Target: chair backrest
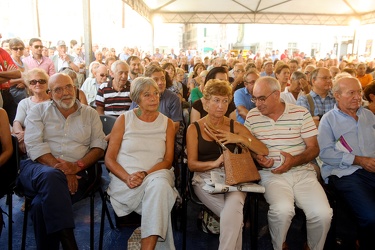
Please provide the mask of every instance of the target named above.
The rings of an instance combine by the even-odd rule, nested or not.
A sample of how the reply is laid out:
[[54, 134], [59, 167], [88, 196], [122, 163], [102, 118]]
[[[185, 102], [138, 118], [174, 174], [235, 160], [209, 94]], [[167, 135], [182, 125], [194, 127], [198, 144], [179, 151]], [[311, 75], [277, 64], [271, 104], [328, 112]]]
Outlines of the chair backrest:
[[18, 140], [16, 136], [12, 135], [12, 139], [13, 153], [9, 160], [0, 168], [0, 197], [1, 197], [6, 194], [9, 190], [12, 190], [15, 185], [16, 180], [18, 171], [19, 169], [19, 160], [20, 162], [19, 153], [19, 149]]
[[111, 133], [112, 128], [117, 118], [117, 117], [106, 115], [101, 115], [100, 118], [101, 121], [103, 126], [103, 131], [107, 136], [110, 132]]

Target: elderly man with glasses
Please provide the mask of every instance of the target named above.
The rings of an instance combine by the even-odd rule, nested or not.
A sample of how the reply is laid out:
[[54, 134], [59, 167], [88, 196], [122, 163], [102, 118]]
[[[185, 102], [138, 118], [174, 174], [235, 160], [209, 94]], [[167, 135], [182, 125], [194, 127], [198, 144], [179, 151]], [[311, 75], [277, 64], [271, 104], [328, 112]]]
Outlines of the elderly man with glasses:
[[95, 110], [81, 103], [76, 99], [75, 88], [71, 79], [68, 75], [59, 73], [50, 77], [48, 84], [50, 90], [49, 94], [52, 101], [44, 102], [34, 107], [28, 114], [25, 121], [25, 134], [24, 139], [29, 159], [21, 161], [20, 167], [19, 180], [24, 190], [25, 195], [33, 198], [30, 211], [34, 226], [37, 249], [44, 249], [59, 250], [60, 241], [63, 249], [73, 250], [78, 249], [74, 235], [74, 220], [72, 204], [84, 198], [95, 180], [90, 172], [94, 169], [89, 167], [96, 163], [104, 154], [107, 144], [105, 140], [99, 116]]
[[261, 183], [265, 188], [265, 199], [270, 205], [268, 213], [268, 221], [273, 247], [278, 250], [287, 248], [285, 241], [295, 210], [294, 203], [303, 210], [306, 216], [307, 240], [304, 249], [323, 249], [332, 218], [332, 211], [324, 191], [317, 178], [313, 166], [309, 163], [319, 155], [319, 146], [317, 140], [317, 129], [310, 114], [307, 109], [290, 103], [286, 103], [280, 98], [281, 86], [274, 77], [261, 77], [255, 83], [252, 100], [257, 107], [249, 111], [244, 125], [251, 131], [253, 135], [266, 145], [269, 150], [268, 156], [257, 155], [255, 158], [262, 168], [259, 172], [261, 176]]

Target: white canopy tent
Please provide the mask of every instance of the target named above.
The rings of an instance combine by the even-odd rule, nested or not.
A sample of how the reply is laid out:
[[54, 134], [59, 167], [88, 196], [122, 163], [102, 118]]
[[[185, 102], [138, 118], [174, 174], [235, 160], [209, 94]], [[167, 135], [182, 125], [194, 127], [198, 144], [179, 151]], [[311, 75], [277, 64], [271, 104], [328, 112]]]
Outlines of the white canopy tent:
[[164, 23], [240, 23], [263, 24], [290, 24], [313, 25], [327, 25], [340, 26], [349, 25], [353, 18], [359, 19], [361, 24], [371, 24], [375, 23], [375, 1], [369, 0], [122, 0], [141, 15], [151, 22], [153, 17], [157, 15], [161, 17]]

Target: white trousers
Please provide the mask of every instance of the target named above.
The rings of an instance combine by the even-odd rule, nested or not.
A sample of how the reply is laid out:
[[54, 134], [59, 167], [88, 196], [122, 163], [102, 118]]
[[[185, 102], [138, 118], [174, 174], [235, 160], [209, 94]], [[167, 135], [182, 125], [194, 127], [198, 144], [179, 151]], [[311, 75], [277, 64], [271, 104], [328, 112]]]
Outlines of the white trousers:
[[214, 213], [220, 217], [220, 236], [219, 238], [220, 242], [219, 246], [219, 250], [242, 250], [242, 239], [243, 217], [243, 208], [246, 196], [246, 193], [242, 192], [231, 192], [223, 194], [210, 194], [203, 190], [204, 183], [203, 178], [210, 178], [210, 173], [203, 172], [205, 173], [195, 173], [194, 182], [193, 181], [194, 189], [195, 193], [202, 203]]
[[176, 195], [173, 189], [165, 178], [155, 178], [151, 180], [146, 180], [147, 184], [142, 202], [140, 203], [135, 212], [142, 215], [141, 220], [141, 237], [144, 238], [154, 235], [160, 236], [155, 249], [166, 249], [171, 250], [175, 249], [173, 235], [173, 231], [171, 223], [171, 211], [173, 207]]
[[265, 188], [265, 200], [269, 203], [268, 220], [274, 250], [281, 250], [283, 242], [285, 242], [288, 230], [295, 213], [294, 203], [303, 210], [306, 216], [307, 237], [308, 245], [311, 250], [319, 250], [324, 248], [326, 237], [330, 227], [332, 216], [332, 210], [328, 202], [325, 192], [317, 179], [315, 171], [305, 170], [293, 170], [280, 175], [271, 173], [270, 171], [260, 170], [261, 179], [261, 183]]

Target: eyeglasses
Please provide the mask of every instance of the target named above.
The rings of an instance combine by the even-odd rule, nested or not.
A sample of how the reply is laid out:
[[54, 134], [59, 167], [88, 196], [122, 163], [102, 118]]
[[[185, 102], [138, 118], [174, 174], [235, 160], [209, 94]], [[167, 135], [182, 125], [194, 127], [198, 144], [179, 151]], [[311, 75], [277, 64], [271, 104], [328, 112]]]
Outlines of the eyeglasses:
[[256, 103], [258, 101], [262, 103], [264, 103], [269, 96], [270, 96], [275, 92], [277, 91], [275, 90], [267, 96], [253, 97], [251, 98], [251, 102]]
[[64, 93], [65, 89], [66, 90], [69, 92], [71, 92], [73, 90], [74, 86], [71, 84], [69, 84], [64, 87], [58, 87], [52, 90], [52, 92], [56, 92], [55, 93], [60, 95], [60, 94]]
[[256, 81], [255, 80], [248, 82], [249, 81], [244, 81], [244, 84], [255, 84]]
[[34, 80], [30, 80], [29, 83], [31, 85], [36, 85], [37, 83], [41, 84], [45, 84], [48, 82], [44, 79], [37, 79], [39, 80], [35, 79]]
[[39, 49], [43, 48], [43, 45], [37, 45], [33, 46], [35, 49]]
[[20, 51], [24, 50], [24, 47], [13, 47], [12, 50], [17, 51], [19, 50]]
[[322, 77], [318, 76], [317, 78], [320, 78], [324, 80], [325, 81], [332, 80], [332, 77], [326, 77], [328, 76]]
[[100, 74], [100, 77], [107, 77], [107, 75], [105, 74]]

